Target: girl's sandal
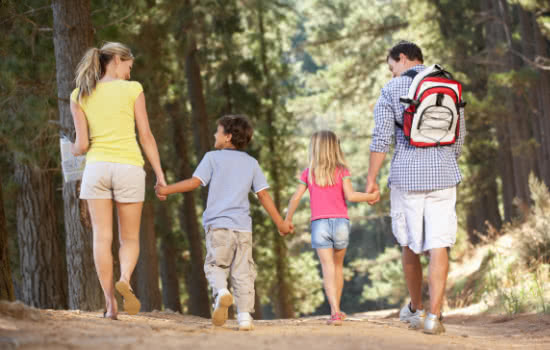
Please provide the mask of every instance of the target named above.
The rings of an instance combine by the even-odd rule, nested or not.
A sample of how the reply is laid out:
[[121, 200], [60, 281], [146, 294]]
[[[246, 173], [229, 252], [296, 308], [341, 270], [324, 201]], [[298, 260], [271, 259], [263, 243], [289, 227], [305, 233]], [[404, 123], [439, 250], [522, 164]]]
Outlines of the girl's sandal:
[[340, 313], [337, 313], [333, 315], [332, 314], [329, 320], [327, 321], [327, 325], [340, 326], [342, 326], [342, 319], [340, 315]]
[[339, 312], [340, 317], [343, 322], [347, 317], [347, 314], [345, 312], [341, 311], [342, 312]]
[[123, 296], [124, 302], [123, 306], [125, 311], [130, 315], [134, 315], [138, 313], [140, 309], [141, 305], [138, 299], [133, 292], [133, 291], [128, 283], [124, 281], [118, 281], [115, 285], [116, 290]]

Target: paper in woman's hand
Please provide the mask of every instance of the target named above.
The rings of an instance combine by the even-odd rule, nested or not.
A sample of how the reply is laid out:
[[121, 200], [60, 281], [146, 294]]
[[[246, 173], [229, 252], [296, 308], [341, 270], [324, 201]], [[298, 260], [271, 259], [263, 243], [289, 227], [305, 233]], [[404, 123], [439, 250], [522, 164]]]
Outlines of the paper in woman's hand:
[[74, 156], [71, 151], [71, 141], [64, 136], [60, 138], [60, 144], [61, 160], [63, 176], [66, 182], [72, 182], [77, 181], [82, 179], [82, 177], [85, 165], [85, 156]]

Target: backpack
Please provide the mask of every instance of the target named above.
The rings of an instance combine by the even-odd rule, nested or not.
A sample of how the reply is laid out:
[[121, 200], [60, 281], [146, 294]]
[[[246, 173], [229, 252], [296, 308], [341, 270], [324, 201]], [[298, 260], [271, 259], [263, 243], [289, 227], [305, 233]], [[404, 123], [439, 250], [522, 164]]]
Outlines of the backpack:
[[406, 108], [403, 117], [403, 125], [395, 121], [396, 126], [403, 130], [405, 137], [411, 145], [418, 147], [429, 147], [449, 145], [454, 144], [459, 136], [460, 124], [460, 109], [467, 105], [462, 99], [462, 87], [461, 83], [453, 79], [452, 75], [438, 65], [433, 65], [420, 72], [412, 70], [407, 71], [402, 75], [413, 78], [413, 82], [409, 88], [408, 95], [400, 98], [400, 102], [404, 104]]

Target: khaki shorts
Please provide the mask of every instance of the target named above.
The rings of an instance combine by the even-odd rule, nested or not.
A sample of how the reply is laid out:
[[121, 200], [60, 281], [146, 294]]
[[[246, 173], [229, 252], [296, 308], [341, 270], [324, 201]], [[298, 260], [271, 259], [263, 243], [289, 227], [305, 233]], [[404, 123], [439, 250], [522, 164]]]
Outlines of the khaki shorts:
[[391, 187], [391, 212], [393, 233], [399, 245], [408, 247], [417, 254], [436, 248], [452, 247], [455, 243], [457, 230], [457, 218], [455, 209], [456, 201], [456, 187], [433, 191], [411, 192], [402, 191]]
[[96, 162], [87, 164], [86, 165], [83, 176], [80, 194], [80, 199], [113, 199], [118, 202], [124, 203], [143, 202], [145, 198], [145, 180], [146, 174], [143, 168], [135, 165], [106, 162]]

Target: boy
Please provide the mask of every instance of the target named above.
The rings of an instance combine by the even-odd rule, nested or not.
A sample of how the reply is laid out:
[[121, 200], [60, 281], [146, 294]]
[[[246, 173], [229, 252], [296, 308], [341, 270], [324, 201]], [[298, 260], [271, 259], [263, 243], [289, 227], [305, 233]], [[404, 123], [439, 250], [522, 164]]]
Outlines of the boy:
[[243, 151], [252, 138], [253, 130], [247, 118], [240, 115], [227, 115], [217, 121], [217, 131], [214, 136], [216, 151], [207, 152], [191, 178], [168, 186], [156, 186], [156, 193], [160, 195], [191, 191], [200, 185], [209, 186], [207, 205], [203, 215], [203, 224], [205, 229], [207, 254], [204, 267], [205, 273], [215, 297], [215, 304], [211, 322], [217, 326], [223, 325], [227, 319], [228, 309], [233, 303], [233, 297], [227, 288], [227, 278], [230, 273], [238, 312], [237, 318], [240, 330], [253, 330], [251, 313], [254, 309], [254, 283], [256, 275], [255, 265], [252, 258], [252, 225], [249, 209], [248, 192], [253, 189], [262, 205], [276, 224], [281, 235], [292, 231], [292, 226], [284, 222], [267, 190], [269, 186], [256, 160]]

